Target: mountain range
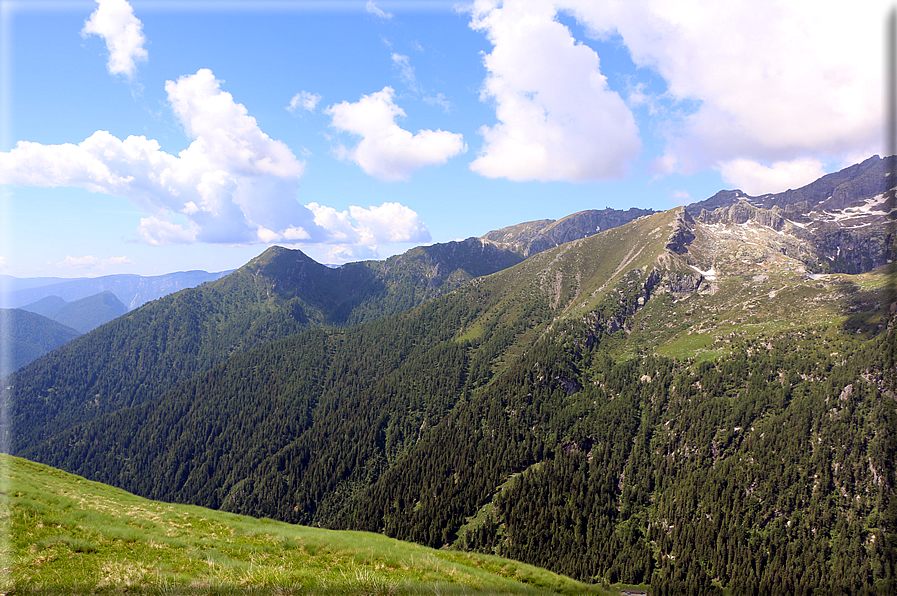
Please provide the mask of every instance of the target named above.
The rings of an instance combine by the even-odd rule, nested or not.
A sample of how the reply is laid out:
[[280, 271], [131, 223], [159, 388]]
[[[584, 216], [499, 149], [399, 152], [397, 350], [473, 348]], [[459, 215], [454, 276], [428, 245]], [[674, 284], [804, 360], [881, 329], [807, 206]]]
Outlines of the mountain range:
[[16, 308], [35, 303], [48, 297], [53, 297], [68, 302], [74, 302], [106, 291], [110, 292], [130, 310], [156, 299], [180, 290], [223, 277], [232, 271], [212, 273], [201, 271], [185, 271], [155, 276], [143, 276], [131, 274], [122, 274], [83, 278], [18, 278], [6, 275], [0, 276], [4, 292], [3, 299], [5, 307]]
[[895, 205], [892, 159], [884, 159], [874, 156], [863, 162], [826, 176], [800, 189], [753, 197], [738, 191], [723, 191], [706, 200], [687, 206], [689, 213], [709, 224], [748, 224], [755, 229], [762, 228], [775, 230], [776, 238], [750, 229], [735, 233], [758, 233], [767, 247], [777, 246], [786, 254], [802, 261], [813, 273], [861, 273], [890, 262], [896, 253], [892, 214]]
[[0, 378], [79, 336], [125, 313], [127, 309], [111, 292], [105, 291], [70, 303], [56, 296], [48, 296], [32, 304], [23, 306], [19, 309], [0, 309], [0, 345], [9, 359], [4, 358], [0, 370]]
[[[207, 281], [218, 279], [231, 272], [208, 273], [203, 271], [187, 271], [157, 276], [114, 275], [91, 278], [19, 278], [0, 274], [0, 302], [13, 309], [0, 309], [9, 313], [4, 315], [6, 325], [0, 327], [0, 345], [9, 352], [9, 357], [0, 368], [0, 377], [63, 345], [72, 339], [120, 316], [129, 310], [182, 289], [196, 286]], [[11, 312], [16, 309], [40, 315], [28, 317]], [[64, 325], [69, 330], [62, 332], [54, 323]]]
[[894, 346], [894, 189], [884, 161], [876, 157], [795, 191], [753, 198], [733, 190], [670, 212], [590, 210], [560, 220], [529, 222], [459, 242], [421, 247], [390, 259], [327, 268], [297, 251], [273, 247], [229, 276], [149, 302], [9, 375], [12, 425], [4, 426], [11, 452], [153, 498], [326, 527], [370, 530], [428, 545], [497, 553], [588, 581], [651, 583], [656, 593], [894, 593], [897, 575], [897, 418]]
[[34, 303], [19, 307], [23, 310], [35, 313], [72, 328], [81, 333], [85, 333], [127, 312], [127, 308], [112, 292], [104, 291], [69, 303], [57, 296], [48, 296]]

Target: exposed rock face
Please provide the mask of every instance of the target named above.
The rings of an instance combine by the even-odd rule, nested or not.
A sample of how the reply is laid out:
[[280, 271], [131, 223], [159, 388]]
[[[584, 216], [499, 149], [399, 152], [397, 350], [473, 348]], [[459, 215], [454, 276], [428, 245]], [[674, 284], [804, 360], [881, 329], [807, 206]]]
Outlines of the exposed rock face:
[[813, 211], [840, 210], [859, 205], [865, 201], [895, 188], [897, 182], [888, 175], [889, 158], [882, 159], [878, 156], [873, 156], [863, 162], [825, 176], [799, 189], [757, 196], [749, 196], [739, 190], [721, 191], [709, 199], [688, 205], [687, 210], [696, 217], [703, 209], [712, 211], [720, 207], [729, 206], [739, 201], [746, 201], [752, 205], [766, 209], [777, 207], [790, 218], [804, 216], [809, 220], [809, 213]]
[[703, 210], [698, 219], [704, 223], [718, 223], [725, 222], [735, 224], [743, 224], [751, 222], [770, 228], [776, 232], [784, 232], [790, 235], [806, 240], [811, 240], [814, 236], [802, 227], [783, 217], [777, 209], [765, 209], [756, 207], [745, 201], [740, 201], [727, 207], [721, 207], [711, 212]]
[[748, 239], [756, 245], [779, 251], [804, 263], [810, 271], [821, 273], [862, 273], [883, 265], [895, 258], [893, 223], [882, 211], [863, 218], [870, 220], [851, 228], [840, 221], [818, 221], [802, 226], [780, 215], [774, 211], [755, 207], [745, 202], [719, 208], [711, 212], [703, 211], [697, 219], [700, 223], [713, 227], [719, 233], [726, 233]]
[[606, 208], [602, 210], [589, 210], [576, 213], [559, 220], [541, 220], [517, 225], [492, 231], [481, 237], [481, 239], [513, 251], [525, 258], [570, 241], [591, 236], [605, 230], [623, 225], [637, 218], [656, 212], [650, 209], [631, 208], [625, 211]]
[[712, 228], [717, 234], [734, 236], [770, 250], [798, 259], [814, 269], [820, 269], [818, 252], [815, 248], [816, 238], [812, 233], [788, 220], [775, 211], [755, 207], [744, 200], [727, 207], [721, 207], [711, 212], [704, 210], [696, 220]]
[[694, 216], [699, 215], [703, 210], [712, 211], [720, 207], [724, 207], [735, 204], [738, 200], [749, 197], [740, 190], [721, 190], [711, 197], [702, 201], [690, 204], [686, 208], [688, 212]]
[[557, 221], [550, 219], [544, 219], [514, 225], [491, 231], [480, 237], [480, 239], [512, 251], [522, 256], [526, 253], [531, 242], [547, 227]]
[[840, 272], [852, 274], [866, 272], [894, 260], [897, 256], [893, 223], [888, 226], [880, 225], [862, 232], [840, 229], [826, 230], [819, 234], [817, 245], [818, 252], [824, 259], [829, 261], [828, 266], [822, 269], [832, 272]]
[[691, 228], [695, 224], [694, 220], [686, 210], [682, 210], [675, 221], [674, 226], [674, 230], [668, 239], [666, 246], [667, 249], [678, 254], [684, 254], [687, 250], [687, 246], [696, 238]]
[[723, 191], [706, 200], [687, 206], [700, 223], [710, 225], [718, 235], [737, 235], [767, 249], [777, 250], [804, 263], [810, 271], [821, 273], [863, 273], [896, 259], [894, 226], [896, 214], [894, 192], [897, 181], [887, 170], [888, 160], [875, 156], [863, 162], [824, 177], [802, 188], [781, 193], [751, 197], [739, 191]]
[[683, 293], [696, 290], [704, 278], [699, 275], [681, 275], [669, 267], [675, 267], [674, 258], [666, 253], [659, 258], [649, 272], [641, 269], [633, 269], [627, 272], [617, 284], [611, 294], [614, 301], [618, 300], [622, 308], [618, 309], [612, 314], [605, 314], [599, 311], [593, 311], [586, 316], [588, 330], [584, 338], [585, 345], [591, 347], [602, 332], [611, 334], [623, 329], [627, 334], [631, 331], [630, 327], [631, 317], [640, 309], [657, 293], [672, 291], [674, 287]]
[[693, 269], [680, 269], [674, 267], [671, 256], [667, 254], [659, 256], [655, 264], [658, 270], [663, 272], [655, 286], [657, 291], [662, 292], [669, 292], [675, 297], [685, 296], [697, 290], [705, 279], [704, 275]]

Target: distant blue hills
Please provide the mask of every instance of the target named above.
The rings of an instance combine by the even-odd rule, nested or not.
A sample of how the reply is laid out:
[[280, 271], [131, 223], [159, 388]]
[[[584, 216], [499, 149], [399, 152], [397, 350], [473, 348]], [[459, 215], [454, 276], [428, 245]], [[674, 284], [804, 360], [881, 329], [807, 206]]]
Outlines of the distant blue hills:
[[90, 278], [61, 278], [55, 277], [21, 278], [5, 275], [0, 275], [0, 347], [4, 352], [0, 361], [1, 377], [87, 332], [149, 302], [178, 291], [216, 280], [232, 272], [228, 271], [212, 273], [195, 270], [155, 276], [143, 276], [131, 274], [112, 275]]
[[191, 270], [155, 276], [144, 276], [133, 274], [121, 274], [87, 278], [58, 278], [54, 277], [32, 278], [20, 278], [0, 274], [0, 284], [4, 291], [2, 305], [7, 308], [18, 308], [35, 303], [50, 296], [55, 296], [67, 302], [72, 302], [107, 291], [112, 293], [130, 311], [148, 302], [183, 289], [194, 287], [206, 282], [217, 280], [233, 271], [225, 271], [212, 273], [198, 270]]

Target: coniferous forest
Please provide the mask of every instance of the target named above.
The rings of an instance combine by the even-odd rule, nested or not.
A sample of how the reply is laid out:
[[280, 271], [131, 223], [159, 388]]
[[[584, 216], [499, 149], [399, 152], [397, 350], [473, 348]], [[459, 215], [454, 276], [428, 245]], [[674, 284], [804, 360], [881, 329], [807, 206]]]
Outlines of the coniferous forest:
[[[89, 375], [84, 347], [55, 353], [10, 377], [19, 397], [14, 452], [147, 497], [330, 528], [369, 530], [431, 546], [497, 553], [587, 581], [649, 583], [656, 594], [884, 594], [897, 592], [897, 383], [890, 269], [815, 281], [786, 270], [709, 280], [687, 260], [701, 254], [702, 229], [684, 214], [667, 212], [636, 220], [622, 229], [561, 246], [412, 308], [355, 326], [328, 324], [308, 328], [279, 311], [241, 323], [259, 338], [229, 354], [189, 338], [213, 328], [198, 292], [183, 293], [137, 312], [148, 332], [105, 351], [102, 384]], [[149, 349], [183, 338], [155, 378], [126, 363], [136, 355], [153, 362]], [[235, 307], [217, 329], [222, 338], [241, 312]], [[689, 253], [676, 251], [682, 238], [691, 243]], [[153, 318], [179, 308], [183, 314]]]

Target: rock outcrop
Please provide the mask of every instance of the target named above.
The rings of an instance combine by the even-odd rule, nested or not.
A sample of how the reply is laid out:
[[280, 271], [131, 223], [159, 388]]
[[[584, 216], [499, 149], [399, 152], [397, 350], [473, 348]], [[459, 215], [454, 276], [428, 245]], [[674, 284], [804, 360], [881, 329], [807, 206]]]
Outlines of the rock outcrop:
[[590, 210], [578, 212], [559, 220], [540, 220], [516, 225], [488, 232], [481, 239], [515, 252], [524, 258], [571, 241], [591, 236], [605, 230], [623, 225], [640, 217], [656, 212], [650, 209], [631, 208], [625, 211], [606, 208], [602, 210]]

